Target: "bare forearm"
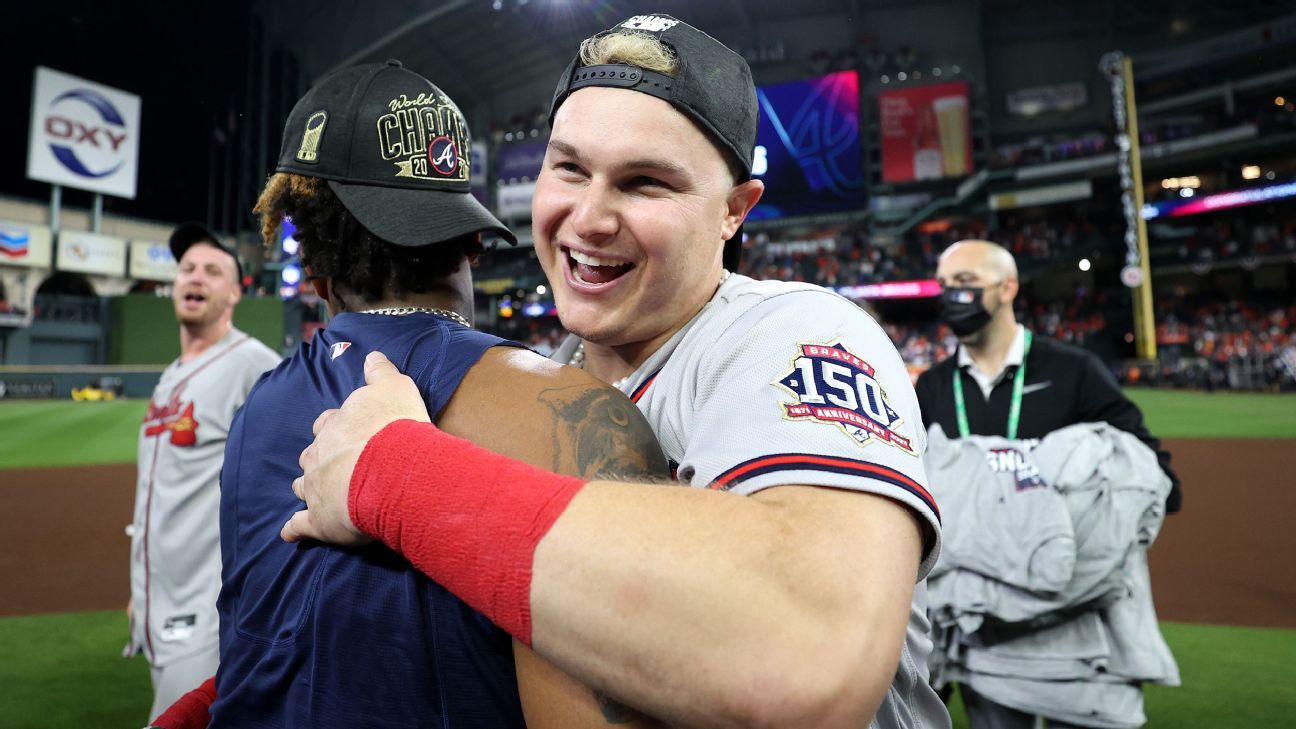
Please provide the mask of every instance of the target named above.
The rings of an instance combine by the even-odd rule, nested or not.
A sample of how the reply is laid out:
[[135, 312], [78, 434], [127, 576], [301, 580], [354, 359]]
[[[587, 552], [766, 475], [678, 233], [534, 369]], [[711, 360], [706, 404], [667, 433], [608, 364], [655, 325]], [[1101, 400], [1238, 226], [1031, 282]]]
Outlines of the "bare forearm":
[[574, 676], [652, 714], [680, 724], [703, 726], [748, 725], [757, 719], [828, 727], [837, 719], [853, 725], [873, 711], [898, 662], [919, 550], [918, 529], [904, 508], [873, 496], [800, 487], [776, 488], [752, 498], [674, 487], [597, 482], [583, 488], [536, 550], [531, 595], [535, 649]]

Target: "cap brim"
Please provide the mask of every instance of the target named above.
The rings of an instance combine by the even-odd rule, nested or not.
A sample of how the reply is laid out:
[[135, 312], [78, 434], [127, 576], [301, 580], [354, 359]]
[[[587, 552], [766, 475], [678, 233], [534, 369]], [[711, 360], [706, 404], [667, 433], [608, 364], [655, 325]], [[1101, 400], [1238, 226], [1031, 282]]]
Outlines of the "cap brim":
[[409, 247], [418, 247], [442, 242], [475, 232], [482, 232], [484, 240], [500, 238], [516, 246], [517, 237], [470, 194], [445, 191], [409, 189], [337, 182], [329, 179], [328, 184], [344, 207], [372, 234], [392, 244]]

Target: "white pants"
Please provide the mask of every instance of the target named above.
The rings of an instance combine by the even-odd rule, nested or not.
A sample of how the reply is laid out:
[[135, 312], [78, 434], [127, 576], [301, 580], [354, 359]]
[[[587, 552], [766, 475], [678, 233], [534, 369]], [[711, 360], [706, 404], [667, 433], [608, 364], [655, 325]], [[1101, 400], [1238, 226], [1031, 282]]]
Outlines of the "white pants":
[[186, 693], [197, 688], [205, 681], [215, 675], [219, 662], [219, 649], [216, 644], [208, 649], [172, 662], [162, 667], [151, 667], [151, 676], [155, 694], [154, 700], [149, 716], [150, 721], [155, 719]]

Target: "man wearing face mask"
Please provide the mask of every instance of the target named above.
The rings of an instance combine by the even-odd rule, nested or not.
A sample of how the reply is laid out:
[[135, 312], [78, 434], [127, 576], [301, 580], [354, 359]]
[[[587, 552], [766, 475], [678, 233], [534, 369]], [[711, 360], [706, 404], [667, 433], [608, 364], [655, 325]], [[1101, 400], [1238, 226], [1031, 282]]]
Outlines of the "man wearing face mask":
[[[1106, 422], [1137, 437], [1156, 453], [1160, 465], [1173, 484], [1166, 502], [1166, 513], [1178, 512], [1181, 503], [1180, 484], [1169, 465], [1170, 456], [1148, 431], [1138, 408], [1122, 392], [1099, 358], [1082, 349], [1034, 334], [1016, 322], [1012, 303], [1020, 287], [1012, 254], [993, 242], [965, 239], [946, 249], [938, 262], [937, 277], [943, 288], [941, 318], [961, 341], [957, 354], [933, 366], [919, 377], [915, 387], [926, 429], [937, 423], [949, 437], [1004, 436], [1010, 439], [1037, 439], [1076, 423]], [[963, 684], [959, 687], [973, 728], [1027, 729], [1037, 725], [1035, 716], [995, 703]], [[1049, 720], [1048, 727], [1072, 727]]]
[[1157, 453], [1160, 465], [1174, 484], [1166, 504], [1167, 514], [1179, 511], [1181, 500], [1179, 479], [1170, 468], [1170, 456], [1146, 428], [1140, 410], [1121, 391], [1104, 364], [1095, 355], [1076, 347], [1034, 334], [1016, 322], [1012, 302], [1020, 289], [1015, 262], [1009, 252], [991, 241], [966, 240], [955, 243], [942, 253], [936, 275], [943, 288], [941, 318], [961, 341], [957, 354], [935, 365], [919, 377], [916, 387], [925, 427], [939, 424], [948, 436], [988, 435], [1033, 440], [1070, 425], [1086, 422], [1106, 422], [1139, 438]]

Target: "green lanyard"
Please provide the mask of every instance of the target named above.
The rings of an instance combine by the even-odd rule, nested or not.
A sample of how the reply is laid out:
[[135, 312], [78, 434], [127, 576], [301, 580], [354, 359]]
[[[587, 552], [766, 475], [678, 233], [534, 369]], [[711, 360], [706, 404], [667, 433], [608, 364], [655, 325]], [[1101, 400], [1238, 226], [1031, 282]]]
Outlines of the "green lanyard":
[[[1022, 360], [1015, 374], [1006, 437], [1011, 440], [1016, 438], [1019, 422], [1026, 367], [1026, 358], [1031, 348], [1032, 334], [1031, 330], [1025, 330]], [[971, 434], [968, 423], [961, 379], [961, 369], [956, 365], [953, 376], [953, 383], [956, 412], [960, 437], [967, 437]]]

